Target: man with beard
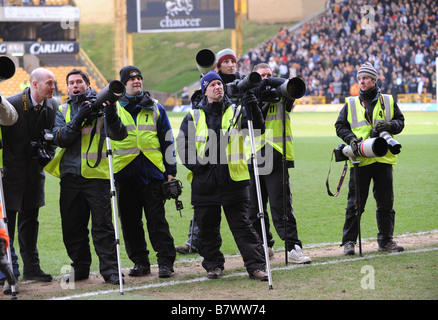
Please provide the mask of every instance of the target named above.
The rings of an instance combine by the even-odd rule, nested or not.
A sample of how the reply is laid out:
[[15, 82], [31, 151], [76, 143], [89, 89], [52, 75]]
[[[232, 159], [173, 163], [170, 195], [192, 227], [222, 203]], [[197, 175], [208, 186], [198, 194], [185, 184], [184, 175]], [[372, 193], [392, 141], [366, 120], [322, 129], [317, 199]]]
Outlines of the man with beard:
[[170, 233], [170, 229], [165, 216], [164, 197], [162, 187], [163, 182], [175, 179], [177, 171], [172, 130], [168, 116], [163, 106], [150, 96], [149, 92], [143, 89], [143, 75], [137, 67], [129, 65], [120, 70], [120, 81], [125, 84], [126, 90], [125, 96], [118, 101], [118, 113], [128, 129], [128, 136], [125, 140], [114, 143], [114, 168], [119, 212], [121, 221], [126, 250], [130, 259], [134, 262], [134, 267], [129, 271], [129, 276], [141, 276], [150, 274], [149, 250], [146, 243], [142, 220], [143, 210], [146, 218], [149, 237], [153, 249], [157, 252], [158, 274], [159, 278], [167, 278], [172, 276], [174, 262], [176, 255], [173, 238]]

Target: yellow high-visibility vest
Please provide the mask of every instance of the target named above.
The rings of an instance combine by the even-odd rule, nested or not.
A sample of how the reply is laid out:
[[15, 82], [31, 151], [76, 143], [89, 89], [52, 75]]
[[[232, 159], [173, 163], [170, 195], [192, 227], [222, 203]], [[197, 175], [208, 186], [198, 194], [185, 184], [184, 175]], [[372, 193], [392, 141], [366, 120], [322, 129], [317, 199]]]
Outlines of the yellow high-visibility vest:
[[113, 165], [115, 173], [120, 171], [124, 168], [142, 152], [158, 169], [164, 172], [165, 170], [161, 148], [157, 132], [157, 122], [160, 116], [159, 110], [157, 105], [158, 101], [154, 99], [154, 104], [152, 109], [148, 108], [142, 108], [138, 114], [135, 122], [131, 114], [127, 111], [117, 102], [117, 107], [119, 116], [127, 128], [128, 134], [127, 138], [121, 141], [113, 141], [114, 151], [114, 160]]
[[[109, 163], [107, 155], [107, 150], [106, 141], [103, 142], [101, 153], [101, 160], [98, 166], [94, 168], [89, 167], [94, 166], [98, 158], [98, 152], [99, 142], [101, 138], [101, 133], [103, 133], [103, 119], [101, 117], [96, 119], [89, 125], [84, 126], [81, 130], [81, 176], [90, 179], [109, 179]], [[62, 149], [49, 164], [46, 165], [44, 170], [58, 178], [60, 177], [60, 164], [66, 148], [62, 148]], [[62, 113], [67, 123], [71, 121], [71, 106], [66, 104], [59, 106], [59, 109]], [[96, 125], [96, 130], [90, 146], [90, 140], [92, 137], [92, 132], [95, 125]]]
[[[275, 149], [283, 155], [283, 117], [282, 106], [277, 103], [271, 103], [268, 110], [265, 121], [265, 133], [260, 136], [254, 138], [256, 148], [256, 152], [260, 150], [267, 142]], [[286, 142], [286, 158], [289, 162], [294, 160], [294, 147], [291, 123], [290, 112], [286, 111], [285, 116], [285, 122], [286, 132], [285, 136]]]
[[[347, 119], [350, 124], [352, 132], [359, 138], [365, 139], [369, 138], [373, 127], [379, 122], [383, 120], [390, 121], [394, 115], [394, 101], [392, 95], [381, 95], [373, 110], [373, 126], [366, 119], [365, 115], [366, 109], [361, 104], [359, 96], [345, 98], [348, 106], [348, 114]], [[386, 155], [382, 157], [367, 158], [359, 156], [355, 159], [360, 162], [359, 166], [365, 166], [377, 162], [395, 165], [397, 162], [397, 156], [388, 151]], [[353, 166], [350, 160], [348, 165]], [[384, 106], [382, 109], [382, 100]]]
[[[241, 107], [232, 106], [228, 107], [222, 117], [221, 128], [221, 133], [228, 132], [229, 137], [226, 150], [227, 162], [230, 176], [233, 181], [238, 181], [247, 180], [250, 178], [246, 158], [244, 140], [241, 130], [241, 117], [236, 121], [234, 121], [235, 114], [239, 114], [241, 111]], [[208, 137], [208, 129], [206, 121], [205, 112], [201, 109], [196, 109], [190, 111], [196, 130], [195, 135], [196, 135], [195, 140], [197, 155], [198, 157], [203, 158]], [[193, 173], [189, 171], [187, 178], [191, 184], [193, 177]]]

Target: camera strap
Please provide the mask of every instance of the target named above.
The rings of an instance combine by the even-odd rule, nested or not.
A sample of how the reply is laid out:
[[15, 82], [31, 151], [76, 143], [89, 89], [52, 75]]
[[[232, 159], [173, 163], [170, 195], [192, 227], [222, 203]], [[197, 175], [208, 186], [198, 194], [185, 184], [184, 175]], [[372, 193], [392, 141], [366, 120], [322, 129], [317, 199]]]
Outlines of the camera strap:
[[96, 119], [92, 130], [90, 136], [90, 140], [88, 148], [86, 154], [86, 159], [87, 165], [91, 168], [95, 168], [100, 164], [102, 157], [102, 151], [104, 139], [104, 138], [101, 134], [100, 136], [97, 153], [97, 158], [95, 163], [92, 167], [89, 162], [88, 156], [92, 143], [93, 140], [97, 130], [97, 123], [98, 123], [97, 119]]
[[329, 170], [326, 181], [326, 185], [327, 191], [329, 196], [336, 197], [340, 194], [340, 190], [344, 181], [345, 177], [347, 173], [348, 168], [347, 159], [345, 162], [343, 170], [341, 174], [340, 180], [339, 180], [336, 193], [334, 194], [330, 191], [329, 182], [329, 177], [331, 170], [331, 163], [333, 160], [334, 150], [333, 150], [330, 162]]

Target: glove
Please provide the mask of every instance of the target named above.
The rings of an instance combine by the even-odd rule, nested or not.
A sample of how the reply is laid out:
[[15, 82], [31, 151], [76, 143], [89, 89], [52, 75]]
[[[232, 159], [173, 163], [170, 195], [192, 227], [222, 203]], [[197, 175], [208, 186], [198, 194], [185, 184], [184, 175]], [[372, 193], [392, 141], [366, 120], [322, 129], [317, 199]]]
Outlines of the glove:
[[6, 257], [6, 243], [5, 239], [1, 238], [0, 239], [0, 271], [5, 275], [7, 280], [10, 285], [15, 285], [15, 276], [14, 276], [9, 263]]
[[73, 126], [77, 129], [79, 129], [82, 127], [82, 123], [83, 123], [85, 119], [91, 115], [93, 111], [93, 108], [91, 107], [91, 103], [87, 102], [83, 102], [79, 107], [79, 111], [78, 112], [75, 116], [72, 121]]
[[382, 132], [385, 131], [390, 132], [392, 127], [392, 125], [390, 121], [382, 120], [383, 121], [379, 121], [376, 125], [375, 128], [378, 132]]
[[249, 119], [252, 120], [252, 110], [258, 107], [258, 104], [257, 99], [254, 94], [252, 90], [247, 90], [244, 94], [242, 99], [242, 103], [246, 111], [248, 120]]
[[353, 153], [357, 156], [359, 156], [358, 147], [359, 149], [358, 145], [362, 140], [362, 138], [359, 138], [355, 137], [350, 140], [349, 144], [352, 149]]

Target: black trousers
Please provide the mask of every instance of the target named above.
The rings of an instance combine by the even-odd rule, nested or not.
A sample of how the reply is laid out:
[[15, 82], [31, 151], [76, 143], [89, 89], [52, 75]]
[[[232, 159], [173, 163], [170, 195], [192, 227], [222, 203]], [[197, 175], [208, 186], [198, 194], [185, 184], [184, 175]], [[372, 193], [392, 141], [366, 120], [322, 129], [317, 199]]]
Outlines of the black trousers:
[[[358, 167], [359, 178], [360, 216], [364, 211], [368, 196], [371, 180], [373, 180], [373, 194], [377, 204], [376, 213], [378, 231], [377, 240], [379, 245], [383, 246], [389, 241], [393, 239], [393, 235], [395, 220], [395, 212], [393, 208], [394, 197], [393, 190], [393, 168], [391, 164], [378, 163], [374, 163], [370, 165]], [[355, 243], [358, 235], [358, 227], [355, 202], [356, 200], [355, 194], [356, 186], [354, 172], [355, 168], [350, 168], [350, 174], [348, 200], [346, 211], [346, 217], [343, 229], [343, 234], [342, 245], [351, 240]]]
[[10, 240], [10, 244], [14, 273], [16, 276], [20, 275], [18, 268], [18, 257], [15, 253], [14, 245], [15, 233], [15, 228], [17, 224], [18, 237], [18, 241], [20, 249], [20, 253], [23, 263], [23, 275], [29, 275], [40, 270], [40, 262], [37, 247], [37, 243], [39, 228], [39, 223], [38, 218], [39, 212], [39, 208], [34, 208], [32, 209], [24, 210], [23, 212], [17, 213], [16, 211], [8, 210], [6, 212], [8, 220], [8, 229]]
[[135, 263], [140, 263], [146, 266], [150, 266], [149, 257], [149, 251], [147, 247], [143, 225], [142, 217], [144, 209], [150, 242], [153, 248], [157, 253], [157, 261], [159, 266], [166, 266], [172, 269], [176, 256], [176, 251], [174, 245], [174, 240], [170, 233], [169, 225], [165, 217], [165, 210], [163, 201], [162, 186], [162, 181], [155, 181], [149, 184], [144, 183], [136, 176], [131, 179], [125, 180], [116, 180], [116, 186], [119, 212], [126, 249], [129, 258]]
[[[284, 226], [283, 197], [283, 176], [282, 171], [274, 171], [267, 175], [259, 175], [261, 193], [268, 246], [273, 247], [274, 243], [273, 236], [270, 230], [270, 225], [269, 216], [267, 210], [267, 204], [269, 200], [273, 224], [279, 236], [283, 241], [287, 240], [287, 246], [289, 251], [293, 249], [295, 244], [302, 247], [302, 243], [298, 238], [297, 224], [292, 205], [292, 194], [290, 188], [289, 175], [286, 171], [287, 190], [286, 197], [286, 233]], [[250, 194], [251, 198], [249, 210], [249, 217], [254, 228], [262, 239], [261, 221], [258, 216], [259, 210], [257, 194], [254, 173], [251, 169], [251, 183]]]
[[[265, 266], [264, 252], [261, 239], [252, 227], [251, 223], [247, 217], [248, 201], [242, 201], [230, 205], [222, 206], [229, 226], [242, 257], [246, 268], [249, 274], [259, 269], [264, 270]], [[198, 252], [204, 258], [202, 264], [206, 271], [216, 268], [224, 269], [225, 258], [220, 249], [222, 243], [222, 239], [220, 234], [221, 212], [221, 205], [201, 206], [194, 206], [196, 220], [199, 226], [198, 241]]]
[[88, 274], [92, 260], [91, 255], [89, 241], [89, 232], [88, 225], [91, 217], [91, 233], [94, 246], [99, 259], [99, 268], [101, 275], [105, 278], [114, 273], [118, 273], [118, 269], [114, 227], [112, 221], [112, 214], [110, 194], [110, 184], [109, 180], [101, 179], [86, 179], [80, 176], [67, 175], [61, 178], [60, 185], [60, 207], [62, 223], [63, 239], [67, 252], [72, 261], [72, 266], [76, 273]]

